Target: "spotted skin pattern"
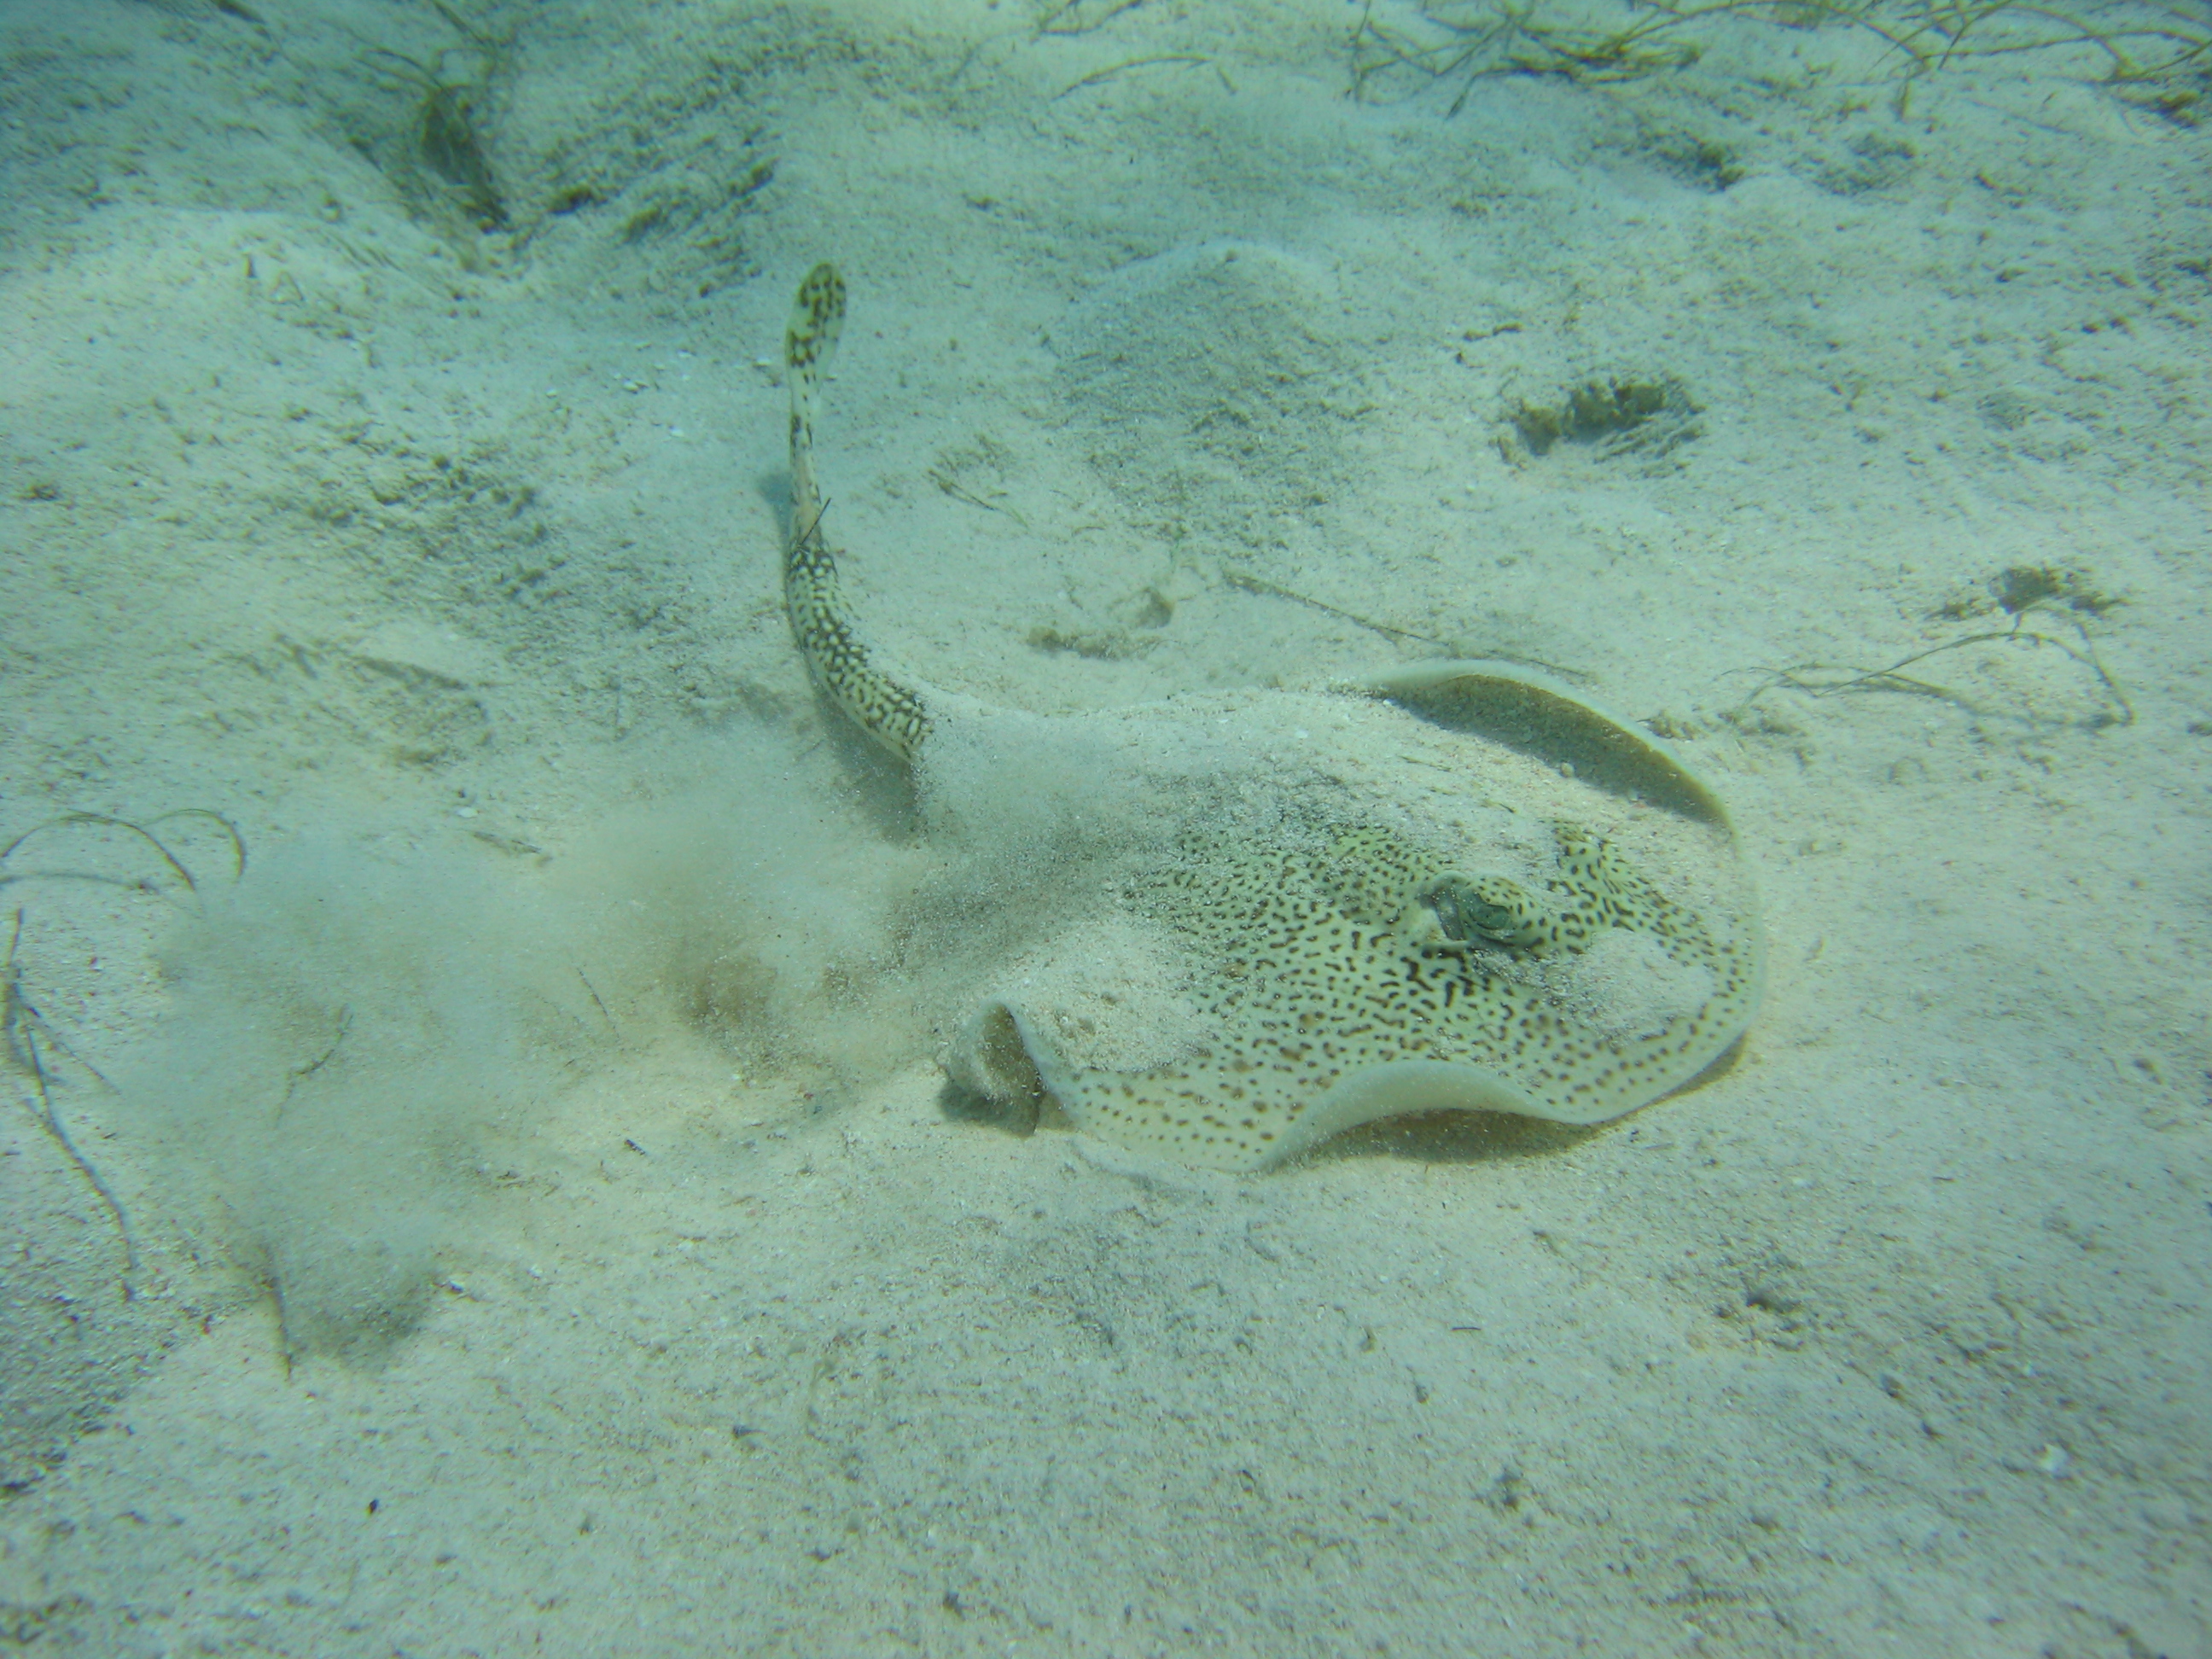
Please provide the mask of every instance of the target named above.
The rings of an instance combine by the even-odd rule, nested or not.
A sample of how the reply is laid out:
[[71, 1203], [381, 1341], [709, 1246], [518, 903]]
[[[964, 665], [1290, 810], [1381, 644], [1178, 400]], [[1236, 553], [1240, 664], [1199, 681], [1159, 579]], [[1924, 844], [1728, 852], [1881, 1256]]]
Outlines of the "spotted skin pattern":
[[[1440, 926], [1428, 895], [1457, 878], [1405, 838], [1372, 826], [1339, 838], [1324, 854], [1263, 851], [1230, 843], [1190, 845], [1175, 868], [1127, 895], [1133, 908], [1175, 928], [1194, 955], [1207, 1041], [1194, 1053], [1139, 1073], [1068, 1066], [1042, 1033], [1024, 1030], [1045, 1084], [1079, 1125], [1105, 1138], [1164, 1152], [1190, 1164], [1244, 1170], [1265, 1168], [1364, 1121], [1430, 1106], [1477, 1106], [1578, 1124], [1613, 1119], [1689, 1081], [1728, 1048], [1747, 1023], [1762, 975], [1755, 936], [1719, 931], [1640, 878], [1600, 839], [1565, 823], [1553, 826], [1558, 856], [1543, 900], [1504, 878], [1540, 937], [1528, 944], [1452, 939]], [[1671, 963], [1705, 976], [1711, 994], [1650, 1031], [1599, 1030], [1538, 974], [1516, 969], [1524, 959], [1578, 956], [1608, 928], [1646, 933]]]
[[783, 567], [787, 614], [797, 644], [820, 689], [869, 737], [908, 764], [915, 760], [929, 730], [928, 711], [922, 694], [902, 677], [882, 668], [856, 627], [840, 586], [836, 556], [823, 527], [824, 507], [813, 462], [813, 433], [819, 381], [841, 335], [846, 308], [845, 283], [834, 264], [825, 262], [811, 270], [800, 287], [786, 335], [785, 367], [790, 400], [791, 521]]
[[[1194, 836], [1167, 866], [1119, 896], [1129, 912], [1158, 923], [1185, 946], [1206, 1039], [1169, 1064], [1124, 1073], [1071, 1064], [1040, 1020], [1004, 1004], [1044, 1088], [1085, 1132], [1203, 1167], [1263, 1169], [1364, 1121], [1447, 1106], [1493, 1109], [1577, 1124], [1619, 1117], [1687, 1082], [1721, 1056], [1750, 1022], [1764, 975], [1756, 922], [1716, 923], [1669, 898], [1585, 829], [1559, 822], [1541, 893], [1505, 875], [1461, 873], [1394, 830], [1360, 826], [1316, 852], [1310, 840]], [[785, 599], [793, 635], [818, 685], [870, 738], [909, 764], [931, 732], [930, 694], [920, 681], [880, 665], [856, 625], [841, 591], [812, 454], [818, 383], [845, 319], [846, 288], [834, 265], [821, 264], [803, 282], [786, 337], [793, 512], [784, 563]], [[1652, 1021], [1657, 1029], [1619, 1030], [1594, 1021], [1547, 967], [1572, 961], [1615, 932], [1638, 933], [1707, 994]]]

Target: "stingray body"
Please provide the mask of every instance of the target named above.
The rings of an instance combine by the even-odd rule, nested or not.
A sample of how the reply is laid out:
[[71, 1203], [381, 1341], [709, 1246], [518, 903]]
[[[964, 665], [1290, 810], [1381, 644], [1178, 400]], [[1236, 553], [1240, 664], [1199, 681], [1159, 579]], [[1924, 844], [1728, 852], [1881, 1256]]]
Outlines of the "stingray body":
[[945, 817], [1023, 810], [1052, 820], [1054, 779], [1082, 778], [1087, 816], [1111, 817], [1111, 848], [1062, 885], [1086, 896], [1008, 968], [967, 1019], [946, 1060], [957, 1082], [1001, 1102], [1051, 1100], [1083, 1132], [1206, 1167], [1257, 1170], [1376, 1118], [1445, 1109], [1490, 1110], [1582, 1125], [1619, 1118], [1695, 1079], [1748, 1027], [1763, 986], [1760, 931], [1727, 816], [1711, 790], [1666, 749], [1561, 685], [1506, 664], [1426, 664], [1321, 691], [1227, 693], [1086, 715], [1029, 716], [944, 692], [878, 659], [845, 603], [824, 526], [812, 444], [819, 380], [845, 314], [844, 283], [827, 264], [805, 277], [787, 337], [793, 508], [783, 576], [793, 634], [819, 688], [860, 729], [907, 765]]

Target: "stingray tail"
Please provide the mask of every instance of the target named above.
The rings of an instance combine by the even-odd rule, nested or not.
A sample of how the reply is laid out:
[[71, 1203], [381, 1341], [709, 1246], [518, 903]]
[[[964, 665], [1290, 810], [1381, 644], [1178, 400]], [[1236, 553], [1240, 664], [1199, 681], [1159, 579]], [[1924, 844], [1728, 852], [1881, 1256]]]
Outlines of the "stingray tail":
[[819, 381], [841, 334], [846, 307], [846, 284], [834, 264], [823, 261], [809, 272], [799, 289], [786, 335], [785, 367], [790, 397], [791, 523], [784, 561], [784, 592], [792, 633], [818, 686], [868, 737], [906, 762], [914, 762], [929, 727], [928, 710], [919, 691], [877, 664], [841, 592], [835, 554], [823, 527], [824, 507], [814, 468], [813, 431]]

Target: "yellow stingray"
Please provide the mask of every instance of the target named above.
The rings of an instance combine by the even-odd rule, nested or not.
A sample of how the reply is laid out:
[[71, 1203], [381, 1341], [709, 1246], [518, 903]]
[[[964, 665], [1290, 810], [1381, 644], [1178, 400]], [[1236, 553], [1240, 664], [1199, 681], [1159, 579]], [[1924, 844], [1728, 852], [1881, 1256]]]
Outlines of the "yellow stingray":
[[993, 709], [881, 664], [845, 605], [823, 526], [812, 448], [817, 385], [844, 318], [844, 283], [826, 264], [806, 276], [787, 337], [793, 501], [784, 586], [793, 634], [822, 691], [957, 817], [1016, 808], [1016, 793], [1051, 794], [1054, 775], [1123, 781], [1085, 800], [1121, 809], [1125, 856], [1073, 921], [1013, 963], [954, 1041], [946, 1066], [958, 1083], [1002, 1103], [1050, 1098], [1082, 1132], [1206, 1167], [1257, 1170], [1374, 1119], [1444, 1109], [1489, 1110], [1579, 1125], [1616, 1119], [1692, 1080], [1749, 1026], [1764, 981], [1760, 929], [1726, 814], [1711, 790], [1663, 745], [1552, 680], [1497, 662], [1426, 664], [1321, 691], [1222, 694], [1097, 714], [1038, 717]]

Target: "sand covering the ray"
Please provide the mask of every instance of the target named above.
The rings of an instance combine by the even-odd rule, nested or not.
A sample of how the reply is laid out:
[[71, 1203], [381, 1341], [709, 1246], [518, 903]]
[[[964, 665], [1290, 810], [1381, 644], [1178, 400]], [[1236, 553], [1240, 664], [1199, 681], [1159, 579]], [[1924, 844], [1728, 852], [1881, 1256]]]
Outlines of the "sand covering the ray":
[[[1049, 717], [964, 708], [939, 722], [918, 772], [934, 835], [957, 839], [1028, 924], [1030, 946], [1000, 971], [945, 1055], [957, 1085], [1012, 1110], [1051, 1100], [1085, 1132], [1211, 1168], [1260, 1169], [1373, 1118], [1449, 1108], [1489, 1109], [1575, 1123], [1613, 1119], [1683, 1085], [1725, 1052], [1751, 1020], [1763, 982], [1755, 899], [1724, 813], [1705, 787], [1661, 745], [1559, 686], [1518, 671], [1445, 664], [1403, 672], [1361, 694], [1264, 691], [1210, 695], [1133, 709]], [[1449, 950], [1422, 890], [1444, 873], [1506, 877], [1558, 903], [1582, 890], [1605, 916], [1577, 951]]]

